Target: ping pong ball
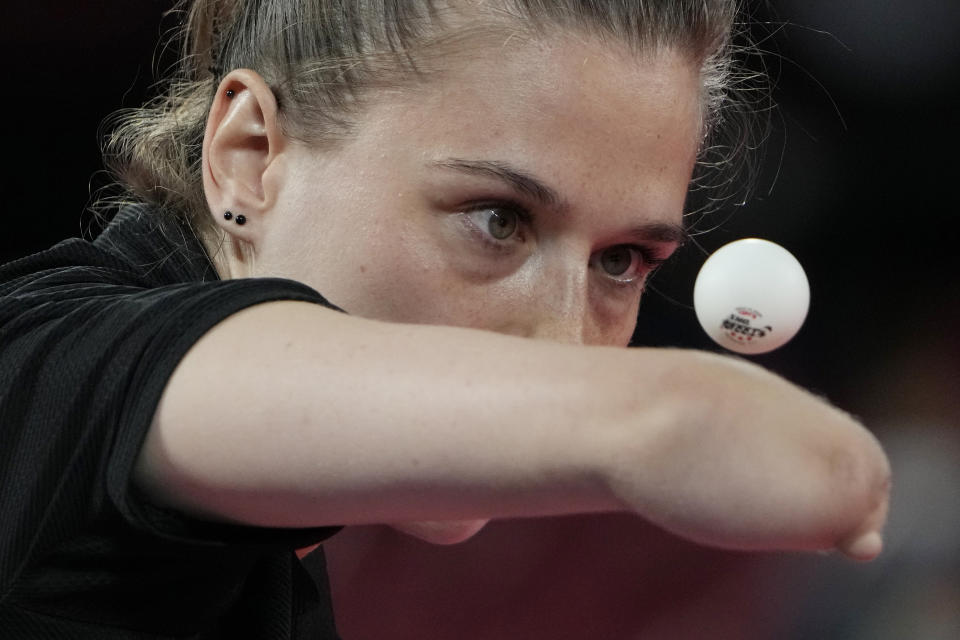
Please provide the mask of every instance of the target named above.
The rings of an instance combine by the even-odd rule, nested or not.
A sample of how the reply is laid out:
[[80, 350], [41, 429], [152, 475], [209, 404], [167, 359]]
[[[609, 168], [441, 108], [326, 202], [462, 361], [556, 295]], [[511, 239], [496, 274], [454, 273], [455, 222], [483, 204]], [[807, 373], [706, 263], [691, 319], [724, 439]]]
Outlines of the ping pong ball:
[[810, 296], [808, 280], [802, 266], [792, 254], [776, 243], [756, 238], [746, 238], [724, 245], [710, 256], [699, 271], [694, 288], [694, 307], [698, 320], [709, 337], [724, 348], [743, 354], [757, 354], [769, 352], [785, 344], [799, 331], [807, 315]]

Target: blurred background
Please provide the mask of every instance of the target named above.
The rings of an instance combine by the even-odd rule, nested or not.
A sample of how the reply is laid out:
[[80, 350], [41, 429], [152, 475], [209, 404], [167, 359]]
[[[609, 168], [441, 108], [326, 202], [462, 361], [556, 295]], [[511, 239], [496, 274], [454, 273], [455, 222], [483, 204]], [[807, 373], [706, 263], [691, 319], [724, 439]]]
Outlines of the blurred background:
[[[866, 566], [829, 556], [730, 553], [700, 548], [661, 533], [636, 518], [601, 516], [498, 523], [464, 545], [436, 549], [379, 528], [356, 528], [327, 544], [339, 620], [344, 638], [769, 638], [960, 639], [960, 283], [956, 274], [960, 172], [960, 3], [955, 0], [775, 0], [751, 5], [754, 33], [773, 81], [774, 110], [752, 198], [743, 206], [728, 208], [697, 225], [708, 231], [658, 274], [640, 312], [636, 343], [716, 349], [700, 331], [691, 308], [694, 275], [708, 253], [732, 239], [754, 235], [778, 242], [795, 254], [807, 270], [812, 292], [810, 315], [799, 335], [781, 350], [754, 359], [861, 417], [887, 447], [894, 470], [893, 504], [883, 557]], [[0, 261], [11, 260], [88, 229], [90, 194], [108, 181], [99, 173], [98, 126], [112, 110], [137, 105], [150, 95], [155, 69], [172, 61], [155, 44], [176, 21], [161, 19], [171, 0], [38, 1], [8, 4], [0, 26], [8, 158], [0, 175], [6, 224], [0, 236]]]

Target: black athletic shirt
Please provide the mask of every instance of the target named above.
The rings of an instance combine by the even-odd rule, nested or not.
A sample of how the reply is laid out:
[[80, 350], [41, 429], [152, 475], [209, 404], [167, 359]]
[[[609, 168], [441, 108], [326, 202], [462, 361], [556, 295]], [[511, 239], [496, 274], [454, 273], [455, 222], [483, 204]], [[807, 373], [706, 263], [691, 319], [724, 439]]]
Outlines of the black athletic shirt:
[[[322, 541], [338, 529], [281, 530], [206, 523], [149, 505], [130, 483], [131, 471], [166, 382], [185, 353], [211, 327], [242, 308], [276, 299], [307, 301], [335, 308], [308, 286], [282, 279], [220, 280], [197, 239], [179, 224], [160, 222], [144, 208], [122, 210], [95, 242], [74, 239], [0, 267], [0, 639], [55, 638], [64, 640], [189, 638], [336, 639], [322, 550], [309, 554], [302, 565], [292, 550]], [[242, 380], [222, 380], [223, 395], [246, 393]]]

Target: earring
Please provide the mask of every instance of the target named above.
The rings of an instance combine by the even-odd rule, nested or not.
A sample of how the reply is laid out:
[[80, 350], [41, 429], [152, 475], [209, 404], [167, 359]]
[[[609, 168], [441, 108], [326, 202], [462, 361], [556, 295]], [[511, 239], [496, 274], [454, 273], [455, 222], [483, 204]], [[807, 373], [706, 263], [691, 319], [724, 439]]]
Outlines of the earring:
[[226, 97], [232, 99], [235, 95], [235, 94], [234, 90], [230, 89], [229, 88], [226, 92]]
[[229, 221], [229, 220], [233, 219], [237, 225], [244, 225], [246, 222], [246, 218], [243, 214], [236, 215], [234, 219], [234, 214], [228, 210], [223, 215], [224, 219]]

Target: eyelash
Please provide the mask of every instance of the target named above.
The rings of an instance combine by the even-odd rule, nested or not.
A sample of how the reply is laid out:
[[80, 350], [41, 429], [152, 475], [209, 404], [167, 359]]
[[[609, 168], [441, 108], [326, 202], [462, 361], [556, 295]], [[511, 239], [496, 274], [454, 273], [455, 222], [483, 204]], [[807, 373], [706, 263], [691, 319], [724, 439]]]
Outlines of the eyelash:
[[[466, 205], [463, 210], [465, 215], [488, 210], [503, 210], [510, 211], [517, 215], [518, 221], [517, 233], [521, 234], [519, 238], [500, 241], [496, 240], [485, 230], [468, 218], [470, 224], [485, 247], [495, 251], [505, 251], [511, 249], [510, 245], [517, 241], [524, 241], [523, 231], [532, 227], [534, 222], [534, 217], [527, 208], [515, 202], [505, 201], [482, 201]], [[643, 272], [628, 280], [619, 280], [615, 277], [609, 276], [604, 280], [617, 289], [636, 290], [643, 290], [647, 281], [654, 271], [668, 259], [658, 256], [654, 250], [647, 246], [636, 244], [615, 245], [624, 246], [637, 253], [643, 265]]]
[[637, 253], [642, 263], [636, 276], [627, 280], [623, 280], [611, 275], [605, 276], [604, 281], [617, 290], [631, 292], [644, 290], [647, 282], [655, 270], [667, 260], [658, 256], [650, 247], [636, 244], [628, 244], [626, 245], [615, 245], [609, 249], [618, 246], [623, 246]]
[[[527, 209], [518, 203], [506, 201], [483, 201], [475, 203], [471, 203], [465, 206], [463, 212], [468, 217], [468, 223], [475, 228], [478, 236], [486, 248], [501, 252], [510, 249], [510, 245], [516, 242], [526, 240], [523, 232], [533, 227], [534, 217]], [[517, 215], [518, 221], [517, 233], [521, 234], [519, 238], [511, 238], [507, 240], [499, 241], [491, 236], [488, 231], [469, 219], [469, 214], [489, 210], [510, 211]]]

